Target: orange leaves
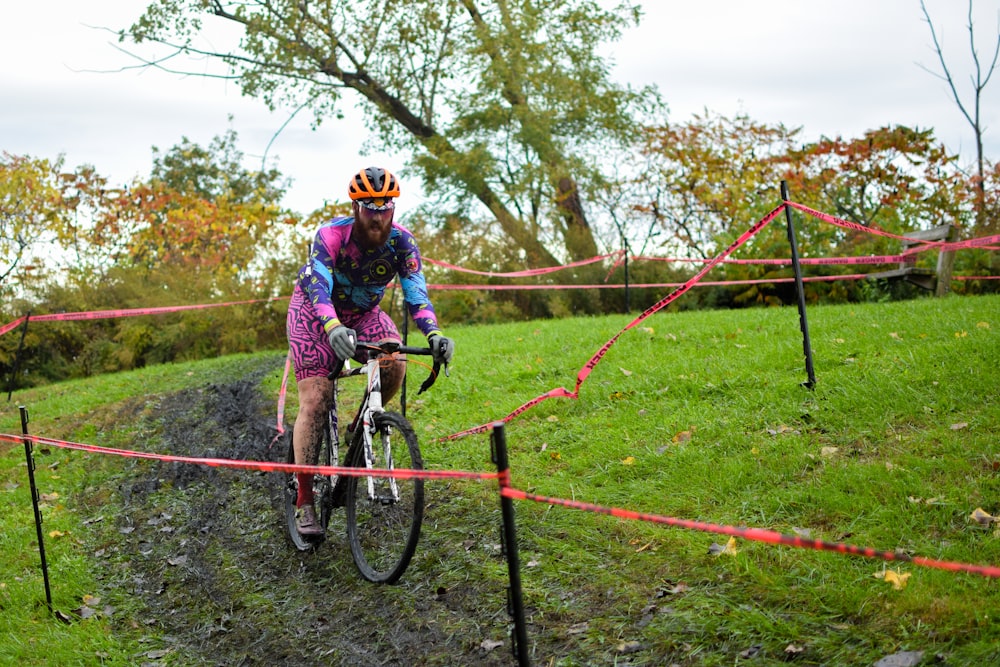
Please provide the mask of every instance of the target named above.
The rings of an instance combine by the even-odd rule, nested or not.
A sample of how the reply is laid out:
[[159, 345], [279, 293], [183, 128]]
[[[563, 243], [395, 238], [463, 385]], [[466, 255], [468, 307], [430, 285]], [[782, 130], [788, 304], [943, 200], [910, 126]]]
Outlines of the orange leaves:
[[883, 569], [874, 573], [873, 577], [884, 580], [888, 584], [892, 585], [893, 589], [898, 591], [905, 588], [912, 573], [904, 573], [897, 571]]
[[709, 548], [709, 554], [716, 556], [726, 555], [729, 556], [735, 556], [738, 552], [736, 538], [731, 536], [728, 541], [723, 545], [713, 542]]
[[694, 429], [692, 428], [691, 430], [687, 430], [681, 431], [677, 433], [673, 436], [672, 441], [675, 444], [681, 444], [686, 443], [690, 441], [692, 437], [692, 433]]

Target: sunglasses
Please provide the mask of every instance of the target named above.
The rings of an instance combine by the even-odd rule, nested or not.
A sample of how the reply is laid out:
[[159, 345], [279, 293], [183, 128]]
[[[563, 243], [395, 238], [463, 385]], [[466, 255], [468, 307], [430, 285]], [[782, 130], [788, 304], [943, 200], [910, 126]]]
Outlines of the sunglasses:
[[393, 198], [369, 198], [359, 200], [360, 206], [372, 211], [381, 211], [393, 209], [395, 205]]

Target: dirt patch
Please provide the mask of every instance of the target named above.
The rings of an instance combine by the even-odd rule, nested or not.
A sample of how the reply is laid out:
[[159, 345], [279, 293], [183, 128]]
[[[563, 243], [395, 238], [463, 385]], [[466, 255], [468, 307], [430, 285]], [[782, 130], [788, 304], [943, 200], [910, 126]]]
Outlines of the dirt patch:
[[[335, 517], [331, 538], [315, 552], [297, 553], [284, 536], [278, 501], [282, 476], [195, 465], [140, 461], [129, 463], [113, 497], [98, 511], [107, 516], [93, 549], [101, 561], [102, 593], [122, 608], [115, 616], [161, 637], [137, 661], [155, 664], [216, 665], [315, 665], [512, 664], [501, 557], [482, 546], [494, 540], [454, 526], [453, 512], [469, 513], [461, 501], [451, 501], [447, 484], [436, 487], [429, 503], [424, 535], [417, 555], [400, 585], [379, 586], [363, 581], [354, 569], [342, 530], [343, 517]], [[273, 399], [261, 396], [258, 380], [282, 361], [277, 358], [244, 370], [243, 377], [142, 402], [141, 409], [123, 409], [122, 416], [141, 422], [136, 449], [189, 456], [282, 461], [285, 443], [276, 437]], [[473, 560], [468, 571], [462, 566], [462, 558]], [[494, 574], [481, 577], [484, 567]]]

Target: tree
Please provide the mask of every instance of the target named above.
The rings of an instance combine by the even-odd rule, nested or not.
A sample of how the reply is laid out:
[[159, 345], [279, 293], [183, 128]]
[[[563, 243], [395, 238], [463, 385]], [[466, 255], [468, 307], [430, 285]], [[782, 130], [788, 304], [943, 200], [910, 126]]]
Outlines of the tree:
[[[599, 176], [584, 158], [586, 147], [624, 143], [636, 128], [639, 107], [659, 108], [660, 100], [653, 90], [635, 91], [611, 83], [608, 62], [598, 54], [599, 45], [618, 38], [625, 27], [639, 20], [639, 10], [625, 2], [607, 11], [591, 0], [412, 0], [403, 4], [362, 0], [350, 3], [267, 0], [228, 2], [221, 0], [159, 0], [134, 25], [120, 33], [120, 40], [166, 44], [177, 52], [220, 59], [245, 94], [261, 98], [270, 106], [311, 107], [317, 123], [339, 111], [344, 91], [352, 91], [366, 115], [371, 139], [390, 148], [409, 152], [428, 191], [456, 203], [471, 196], [496, 220], [507, 241], [528, 265], [553, 265], [562, 257], [581, 259], [596, 254], [595, 237], [579, 195], [581, 183]], [[244, 33], [238, 46], [228, 51], [198, 48], [198, 38], [212, 19], [240, 25]], [[146, 64], [164, 66], [162, 58]]]
[[998, 26], [998, 38], [991, 61], [984, 74], [976, 43], [973, 18], [973, 0], [968, 0], [968, 13], [967, 28], [969, 35], [969, 43], [974, 72], [970, 77], [972, 86], [972, 98], [970, 102], [963, 101], [947, 63], [932, 20], [926, 7], [924, 0], [920, 0], [920, 5], [929, 29], [943, 75], [924, 69], [947, 82], [953, 98], [962, 114], [973, 129], [976, 146], [976, 168], [975, 199], [977, 228], [982, 229], [986, 226], [986, 176], [985, 159], [983, 153], [983, 135], [985, 131], [981, 119], [981, 104], [983, 92], [994, 72], [1000, 55], [1000, 26]]
[[[874, 226], [898, 234], [947, 223], [961, 226], [967, 222], [968, 202], [965, 192], [969, 183], [957, 167], [957, 158], [935, 139], [933, 130], [921, 130], [900, 126], [890, 126], [867, 131], [857, 139], [824, 138], [788, 153], [785, 176], [798, 200], [865, 226]], [[852, 231], [849, 236], [865, 244], [874, 242], [868, 234], [863, 239]], [[843, 232], [837, 232], [829, 242], [843, 242]], [[869, 245], [864, 249], [870, 253], [876, 250]]]
[[[667, 254], [711, 258], [780, 202], [778, 183], [788, 181], [792, 200], [866, 226], [874, 226], [898, 234], [947, 222], [962, 225], [968, 218], [967, 180], [957, 167], [956, 159], [934, 138], [933, 131], [896, 126], [870, 130], [858, 139], [826, 138], [801, 146], [794, 140], [800, 130], [760, 124], [742, 115], [732, 119], [706, 114], [683, 124], [648, 127], [642, 154], [649, 164], [639, 180], [630, 184], [633, 222], [646, 224], [649, 231], [659, 230]], [[813, 221], [797, 228], [798, 247], [804, 257], [826, 257], [832, 255], [885, 254], [890, 251], [884, 238]], [[743, 258], [787, 258], [789, 250], [783, 224], [773, 224], [749, 241], [739, 253]], [[770, 267], [729, 265], [724, 268], [727, 279], [768, 278], [780, 271]], [[751, 286], [733, 296], [733, 302], [770, 300], [767, 288]], [[809, 291], [827, 290], [827, 286], [811, 285]], [[844, 292], [836, 298], [850, 298]]]
[[147, 274], [167, 267], [195, 273], [208, 273], [216, 283], [210, 292], [229, 291], [223, 286], [232, 279], [245, 280], [259, 278], [261, 268], [275, 255], [290, 251], [289, 236], [282, 229], [295, 230], [300, 220], [279, 206], [285, 186], [278, 170], [263, 172], [248, 170], [242, 166], [242, 153], [236, 148], [237, 134], [232, 130], [214, 139], [206, 149], [186, 139], [164, 153], [154, 146], [153, 170], [148, 181], [138, 180], [125, 190], [105, 189], [101, 180], [77, 179], [73, 184], [73, 196], [68, 198], [85, 224], [77, 224], [74, 235], [80, 245], [77, 265], [85, 272], [101, 272], [113, 266], [129, 268]]
[[632, 209], [641, 217], [649, 217], [663, 232], [669, 250], [701, 258], [710, 258], [781, 201], [776, 197], [781, 170], [776, 158], [785, 156], [793, 148], [798, 129], [760, 124], [741, 114], [731, 119], [706, 112], [683, 124], [665, 124], [645, 129], [642, 153], [650, 164], [636, 182], [643, 196]]
[[12, 155], [4, 151], [0, 157], [0, 289], [6, 300], [12, 292], [11, 278], [16, 275], [23, 283], [32, 268], [42, 268], [43, 264], [35, 264], [30, 268], [23, 263], [29, 252], [43, 248], [44, 244], [66, 238], [66, 217], [63, 205], [60, 172], [63, 163], [59, 159], [54, 163], [47, 160]]

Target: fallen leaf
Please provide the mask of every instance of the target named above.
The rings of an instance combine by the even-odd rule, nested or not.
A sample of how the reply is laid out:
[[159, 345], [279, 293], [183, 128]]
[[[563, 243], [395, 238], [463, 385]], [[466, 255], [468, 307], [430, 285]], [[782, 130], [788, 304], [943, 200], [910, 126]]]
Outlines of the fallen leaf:
[[57, 500], [61, 496], [56, 492], [51, 493], [42, 493], [40, 496], [41, 500], [45, 502], [51, 502]]
[[736, 546], [736, 541], [735, 537], [731, 537], [725, 545], [720, 545], [713, 542], [709, 549], [709, 554], [719, 556], [724, 554], [734, 556], [738, 553]]
[[167, 563], [172, 566], [177, 566], [184, 565], [187, 561], [187, 555], [181, 555], [171, 558], [167, 559]]
[[561, 454], [558, 452], [549, 452], [550, 458], [550, 459], [555, 460], [561, 460]]
[[567, 634], [581, 634], [586, 632], [589, 628], [589, 622], [581, 622], [570, 626], [567, 630]]
[[632, 375], [632, 371], [623, 368], [619, 368], [622, 374], [628, 377]]
[[981, 508], [976, 508], [970, 516], [969, 518], [980, 525], [989, 527], [988, 526], [995, 522], [1000, 522], [999, 518], [993, 516], [986, 512]]
[[954, 334], [956, 338], [963, 338], [968, 336], [968, 335], [967, 331], [963, 330], [961, 331], [955, 332], [955, 334]]
[[546, 418], [546, 421], [553, 423], [559, 421], [559, 418], [555, 415], [551, 415]]
[[835, 447], [831, 447], [822, 447], [820, 453], [822, 457], [829, 458], [835, 456], [839, 452], [839, 448]]
[[801, 654], [805, 651], [804, 647], [797, 646], [793, 644], [790, 644], [784, 648], [784, 653], [789, 656], [796, 656]]
[[966, 422], [957, 422], [959, 423], [952, 424], [950, 427], [951, 430], [960, 430], [964, 429], [968, 427], [968, 423]]
[[681, 431], [676, 434], [671, 440], [675, 443], [682, 443], [687, 442], [691, 440], [692, 435], [691, 431]]
[[977, 323], [977, 328], [985, 329], [989, 329], [991, 325], [987, 322], [983, 321]]
[[481, 648], [488, 652], [500, 647], [503, 646], [504, 642], [500, 640], [491, 640], [487, 639], [482, 641], [480, 645]]
[[890, 332], [889, 335], [892, 338], [897, 340], [901, 338], [898, 333], [894, 332]]
[[50, 538], [57, 538], [62, 537], [66, 534], [62, 532], [57, 530], [53, 530], [48, 533], [48, 534]]
[[633, 456], [629, 456], [627, 457], [621, 461], [623, 465], [629, 466], [634, 465], [635, 461], [635, 459]]
[[755, 644], [740, 653], [740, 657], [747, 660], [755, 658], [759, 654], [763, 648], [763, 645]]
[[944, 505], [944, 497], [935, 497], [927, 499], [923, 499], [918, 497], [908, 496], [908, 502], [915, 504], [938, 505]]
[[642, 646], [640, 642], [632, 640], [620, 643], [616, 648], [616, 652], [619, 654], [629, 654], [638, 652], [642, 650]]
[[902, 590], [906, 585], [911, 573], [902, 573], [891, 570], [885, 570], [874, 573], [874, 578], [882, 579], [887, 583], [891, 584], [895, 590]]
[[924, 655], [924, 651], [910, 651], [908, 652], [901, 652], [884, 657], [875, 663], [873, 667], [915, 667], [921, 663]]
[[689, 587], [685, 582], [679, 582], [675, 584], [668, 582], [667, 586], [658, 589], [656, 597], [663, 597], [667, 595], [676, 595], [684, 593], [688, 591]]

